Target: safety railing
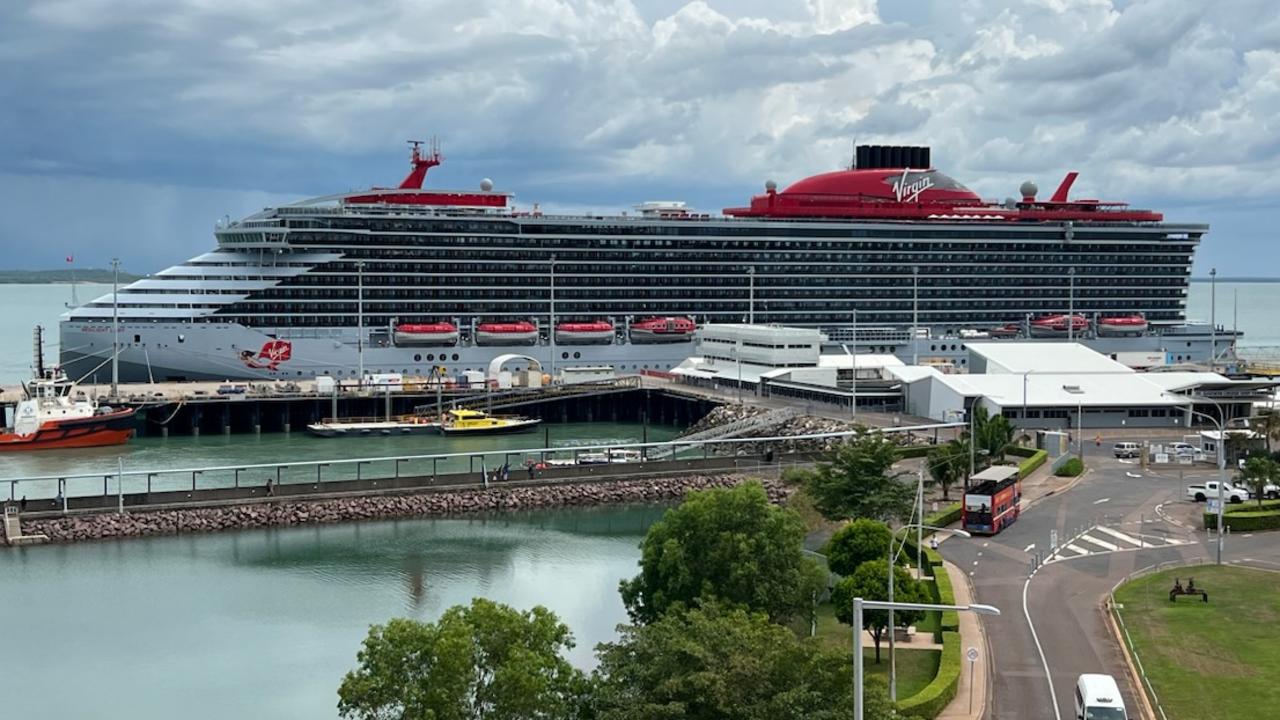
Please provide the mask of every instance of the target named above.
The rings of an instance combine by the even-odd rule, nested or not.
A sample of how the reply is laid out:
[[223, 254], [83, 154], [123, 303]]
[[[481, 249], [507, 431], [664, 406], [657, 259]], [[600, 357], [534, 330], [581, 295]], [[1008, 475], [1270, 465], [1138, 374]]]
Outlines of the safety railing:
[[[751, 454], [770, 443], [813, 441], [850, 437], [866, 430], [852, 430], [835, 432], [759, 437], [717, 438], [652, 442], [596, 444], [567, 447], [540, 447], [447, 453], [176, 468], [161, 468], [0, 479], [9, 485], [9, 502], [55, 500], [55, 505], [66, 510], [68, 498], [121, 496], [166, 491], [189, 491], [251, 487], [311, 484], [320, 487], [330, 482], [398, 480], [404, 478], [479, 475], [485, 476], [502, 467], [512, 476], [525, 471], [529, 465], [555, 467], [554, 459], [569, 467], [585, 467], [592, 464], [633, 466], [661, 460], [649, 454], [662, 455], [662, 460], [703, 459]], [[890, 434], [964, 426], [956, 422], [875, 429]], [[609, 450], [635, 450], [640, 461], [610, 462]]]

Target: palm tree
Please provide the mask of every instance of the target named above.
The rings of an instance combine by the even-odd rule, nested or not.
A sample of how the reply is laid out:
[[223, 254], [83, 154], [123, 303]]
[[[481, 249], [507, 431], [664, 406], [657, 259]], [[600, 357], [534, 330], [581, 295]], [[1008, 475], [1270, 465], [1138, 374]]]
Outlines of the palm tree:
[[943, 500], [949, 500], [949, 487], [960, 481], [968, 471], [968, 442], [960, 440], [952, 440], [937, 447], [928, 453], [926, 460], [927, 468], [933, 484], [941, 488]]
[[992, 462], [1002, 459], [1007, 449], [1013, 443], [1015, 429], [1010, 421], [1002, 415], [991, 416], [983, 405], [978, 405], [974, 410], [975, 414], [974, 419], [976, 448], [980, 451], [985, 451]]
[[1280, 439], [1280, 412], [1274, 409], [1270, 409], [1263, 412], [1253, 419], [1253, 424], [1256, 424], [1255, 431], [1263, 435], [1266, 445], [1267, 454], [1271, 454], [1272, 450], [1272, 439]]

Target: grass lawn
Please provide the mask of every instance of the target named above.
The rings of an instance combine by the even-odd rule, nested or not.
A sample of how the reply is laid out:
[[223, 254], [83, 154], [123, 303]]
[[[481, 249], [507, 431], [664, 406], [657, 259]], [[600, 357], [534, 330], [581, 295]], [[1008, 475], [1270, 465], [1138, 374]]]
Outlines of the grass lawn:
[[[940, 659], [940, 650], [913, 650], [899, 649], [897, 655], [898, 698], [904, 699], [918, 692], [931, 682], [936, 675]], [[849, 652], [852, 646], [852, 629], [836, 620], [833, 607], [829, 602], [819, 606], [816, 637], [827, 646]], [[864, 647], [864, 675], [879, 675], [888, 678], [888, 645], [886, 636], [881, 645], [881, 663], [875, 664], [875, 646]], [[802, 633], [807, 636], [809, 628], [806, 623]]]
[[[1202, 566], [1162, 572], [1124, 585], [1114, 595], [1140, 658], [1170, 720], [1250, 720], [1280, 713], [1280, 616], [1280, 574], [1237, 567]], [[1209, 592], [1210, 604], [1201, 603], [1198, 598], [1181, 597], [1175, 604], [1168, 601], [1168, 592], [1177, 576], [1185, 584], [1189, 576]]]

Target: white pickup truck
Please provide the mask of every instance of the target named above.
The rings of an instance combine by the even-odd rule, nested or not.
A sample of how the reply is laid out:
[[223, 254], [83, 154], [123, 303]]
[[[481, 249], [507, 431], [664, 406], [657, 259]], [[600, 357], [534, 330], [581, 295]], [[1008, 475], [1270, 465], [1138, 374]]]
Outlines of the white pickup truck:
[[[1199, 484], [1189, 485], [1186, 490], [1186, 497], [1198, 502], [1202, 502], [1208, 499], [1216, 499], [1219, 495], [1219, 482], [1215, 480]], [[1251, 498], [1250, 491], [1246, 488], [1229, 483], [1223, 483], [1222, 492], [1222, 497], [1230, 503], [1242, 503]]]

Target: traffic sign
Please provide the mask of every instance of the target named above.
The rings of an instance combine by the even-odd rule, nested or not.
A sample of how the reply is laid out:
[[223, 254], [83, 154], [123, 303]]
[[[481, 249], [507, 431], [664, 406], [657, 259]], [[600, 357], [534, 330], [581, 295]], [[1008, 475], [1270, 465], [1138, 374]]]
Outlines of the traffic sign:
[[977, 648], [973, 647], [969, 647], [967, 650], [966, 655], [970, 662], [976, 662], [979, 657], [979, 652]]

